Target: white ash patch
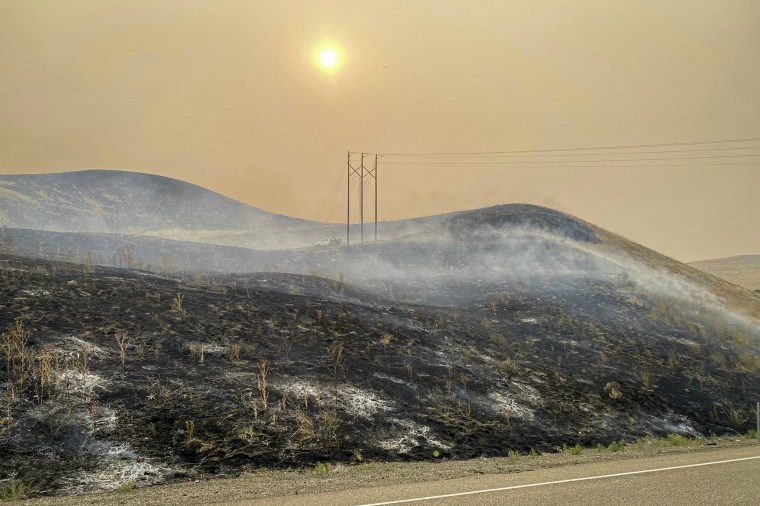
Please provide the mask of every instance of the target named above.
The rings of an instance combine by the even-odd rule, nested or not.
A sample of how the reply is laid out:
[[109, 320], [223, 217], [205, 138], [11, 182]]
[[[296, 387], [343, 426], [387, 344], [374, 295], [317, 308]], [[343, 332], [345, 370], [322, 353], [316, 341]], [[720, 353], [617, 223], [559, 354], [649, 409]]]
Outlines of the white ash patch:
[[96, 389], [102, 390], [106, 390], [107, 380], [98, 375], [89, 372], [83, 372], [78, 370], [68, 369], [60, 373], [58, 380], [58, 388], [65, 388], [68, 392], [88, 399], [94, 397]]
[[26, 290], [20, 290], [20, 293], [27, 295], [34, 296], [46, 296], [50, 295], [50, 292], [46, 290], [38, 289], [33, 289], [29, 290], [25, 289]]
[[191, 342], [185, 345], [185, 349], [190, 350], [194, 350], [195, 353], [203, 352], [205, 354], [217, 354], [224, 355], [229, 352], [229, 347], [221, 345], [217, 343], [209, 342]]
[[390, 376], [383, 373], [379, 373], [377, 372], [373, 374], [373, 378], [374, 377], [378, 379], [390, 381], [397, 384], [405, 384], [406, 382], [402, 379], [395, 377]]
[[[107, 358], [110, 354], [101, 347], [78, 337], [73, 335], [64, 337], [64, 343], [66, 347], [72, 346], [76, 350], [72, 353], [83, 352], [87, 352], [88, 356], [99, 358]], [[63, 351], [69, 351], [68, 349]]]
[[158, 484], [164, 482], [164, 476], [171, 475], [171, 469], [163, 463], [149, 461], [132, 450], [127, 446], [114, 446], [102, 441], [95, 441], [89, 445], [88, 450], [100, 457], [97, 470], [89, 472], [83, 471], [68, 479], [71, 483], [71, 487], [65, 487], [67, 492], [79, 493], [96, 490], [108, 491], [114, 489], [121, 484], [130, 483], [137, 486]]
[[538, 324], [538, 320], [535, 318], [523, 318], [520, 320], [523, 324], [524, 323]]
[[375, 392], [362, 389], [349, 385], [341, 385], [338, 391], [338, 400], [346, 411], [353, 415], [369, 419], [379, 412], [386, 412], [391, 410], [393, 406], [393, 402], [389, 400], [380, 398]]
[[[337, 401], [343, 410], [352, 416], [370, 419], [378, 413], [390, 411], [394, 404], [391, 400], [385, 399], [375, 392], [346, 384], [339, 384], [337, 388]], [[328, 384], [320, 385], [318, 391], [316, 383], [308, 383], [302, 380], [292, 380], [287, 382], [272, 384], [273, 389], [292, 395], [299, 399], [308, 396], [311, 402], [315, 402], [317, 396], [321, 395], [321, 402], [331, 402], [334, 393], [333, 388]]]
[[319, 396], [324, 400], [326, 394], [327, 386], [317, 382], [309, 382], [302, 380], [292, 379], [282, 380], [270, 383], [271, 388], [278, 391], [282, 394], [287, 394], [301, 400], [306, 396], [311, 401]]
[[646, 420], [642, 421], [642, 426], [656, 433], [668, 434], [672, 433], [694, 437], [702, 436], [699, 432], [695, 430], [691, 424], [691, 420], [684, 416], [671, 413], [667, 415], [659, 417], [651, 416]]
[[407, 453], [414, 448], [421, 445], [445, 450], [451, 449], [452, 445], [437, 439], [431, 428], [410, 420], [391, 418], [389, 421], [394, 430], [394, 435], [390, 437], [377, 442], [378, 446], [388, 451], [392, 451], [400, 454]]
[[505, 416], [508, 412], [510, 417], [526, 421], [532, 421], [535, 417], [533, 410], [528, 407], [518, 403], [516, 399], [510, 395], [495, 391], [488, 393], [487, 398], [492, 402], [488, 405], [493, 411], [500, 415]]
[[515, 392], [514, 397], [527, 404], [533, 406], [543, 405], [543, 400], [538, 390], [528, 384], [517, 381], [513, 381], [511, 384], [511, 388]]
[[164, 477], [172, 474], [172, 470], [162, 463], [142, 457], [128, 445], [117, 445], [102, 438], [98, 438], [98, 434], [109, 433], [108, 429], [119, 424], [115, 410], [99, 405], [94, 408], [68, 407], [47, 403], [37, 407], [30, 413], [31, 417], [47, 424], [53, 424], [63, 439], [73, 439], [82, 451], [94, 457], [95, 466], [87, 470], [80, 470], [75, 473], [61, 478], [65, 485], [58, 488], [57, 492], [77, 493], [112, 490], [121, 483], [132, 483], [136, 485], [147, 485], [160, 483], [166, 481]]

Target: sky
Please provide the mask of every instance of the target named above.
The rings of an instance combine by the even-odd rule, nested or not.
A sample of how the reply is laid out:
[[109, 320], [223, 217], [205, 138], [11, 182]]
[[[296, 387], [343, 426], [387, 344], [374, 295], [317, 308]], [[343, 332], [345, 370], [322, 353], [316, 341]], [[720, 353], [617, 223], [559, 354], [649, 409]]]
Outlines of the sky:
[[[266, 210], [309, 219], [345, 221], [345, 178], [347, 151], [374, 153], [501, 152], [501, 156], [380, 156], [378, 169], [379, 219], [398, 219], [514, 202], [535, 203], [567, 212], [682, 261], [760, 253], [760, 149], [757, 141], [710, 144], [679, 143], [760, 138], [760, 3], [755, 0], [628, 0], [624, 1], [440, 0], [319, 0], [225, 1], [0, 0], [0, 174], [54, 172], [97, 168], [147, 172], [182, 179]], [[328, 46], [336, 51], [339, 63], [329, 73], [314, 63], [314, 50]], [[551, 149], [674, 144], [678, 145], [558, 152]]]

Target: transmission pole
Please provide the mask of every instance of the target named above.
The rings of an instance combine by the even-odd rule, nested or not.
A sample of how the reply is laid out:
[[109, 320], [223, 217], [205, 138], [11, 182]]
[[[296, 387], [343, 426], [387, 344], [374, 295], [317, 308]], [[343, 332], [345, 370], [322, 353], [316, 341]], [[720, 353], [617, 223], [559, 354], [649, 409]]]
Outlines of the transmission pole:
[[377, 179], [378, 155], [375, 154], [374, 166], [369, 168], [365, 167], [364, 162], [365, 155], [369, 155], [368, 153], [360, 152], [360, 166], [355, 168], [351, 164], [351, 154], [350, 150], [347, 155], [347, 207], [346, 230], [346, 244], [350, 246], [350, 209], [351, 177], [355, 175], [359, 178], [359, 190], [360, 194], [359, 198], [360, 216], [360, 242], [364, 244], [364, 236], [363, 232], [364, 226], [364, 181], [365, 177], [372, 177], [374, 180], [374, 193], [375, 197], [374, 206], [374, 233], [375, 241], [377, 241], [378, 207], [378, 192]]
[[361, 152], [361, 162], [360, 169], [361, 173], [360, 178], [360, 241], [362, 245], [364, 242], [363, 230], [364, 220], [364, 179], [365, 175], [364, 158], [365, 153]]
[[347, 160], [347, 215], [346, 244], [350, 246], [350, 187], [351, 165], [350, 161], [351, 153], [352, 152], [348, 151]]
[[374, 168], [374, 175], [375, 197], [374, 202], [375, 206], [374, 213], [374, 239], [377, 243], [377, 219], [378, 199], [377, 201], [378, 195], [378, 178], [377, 180], [378, 174], [377, 169], [378, 165], [377, 163], [378, 157], [375, 153]]

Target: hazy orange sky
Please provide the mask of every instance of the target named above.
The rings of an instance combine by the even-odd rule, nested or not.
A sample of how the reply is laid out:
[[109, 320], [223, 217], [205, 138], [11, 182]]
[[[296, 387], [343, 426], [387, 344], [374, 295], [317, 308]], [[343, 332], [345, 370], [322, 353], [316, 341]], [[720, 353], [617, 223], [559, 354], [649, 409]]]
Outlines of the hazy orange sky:
[[[0, 0], [0, 174], [104, 168], [149, 172], [187, 180], [267, 210], [312, 219], [344, 220], [344, 214], [317, 213], [346, 164], [346, 151], [389, 152], [502, 151], [647, 144], [760, 137], [760, 4], [757, 0], [493, 1], [416, 0], [288, 1]], [[394, 219], [510, 202], [532, 202], [566, 211], [683, 261], [760, 252], [760, 157], [672, 161], [684, 167], [620, 167], [618, 162], [589, 164], [597, 168], [570, 168], [561, 164], [527, 164], [493, 165], [403, 165], [388, 156], [380, 161], [380, 219]], [[333, 75], [322, 72], [312, 64], [312, 49], [329, 39], [341, 49], [342, 65]], [[670, 153], [669, 158], [760, 153], [756, 150]], [[518, 158], [528, 163], [549, 158]], [[758, 142], [720, 146], [758, 146]]]

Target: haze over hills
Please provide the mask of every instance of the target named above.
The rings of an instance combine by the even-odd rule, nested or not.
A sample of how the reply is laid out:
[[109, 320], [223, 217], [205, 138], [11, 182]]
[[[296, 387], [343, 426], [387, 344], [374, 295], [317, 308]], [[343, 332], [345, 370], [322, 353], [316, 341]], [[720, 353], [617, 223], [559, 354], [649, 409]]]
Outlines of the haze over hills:
[[[593, 445], [675, 432], [690, 437], [747, 431], [751, 398], [760, 390], [760, 296], [567, 214], [534, 205], [510, 204], [383, 225], [382, 241], [271, 250], [214, 245], [149, 237], [7, 228], [2, 232], [0, 326], [7, 336], [28, 335], [22, 360], [7, 356], [8, 367], [0, 367], [0, 380], [15, 397], [0, 435], [0, 471], [34, 475], [54, 491], [79, 483], [79, 490], [107, 488], [122, 475], [140, 483], [240, 471], [244, 466], [313, 464], [330, 460], [379, 459], [429, 458], [433, 451], [455, 458], [555, 449], [565, 444]], [[48, 380], [24, 365], [54, 362], [61, 368]], [[222, 223], [221, 213], [208, 221], [199, 213], [192, 223]], [[157, 229], [168, 228], [159, 218], [151, 221]], [[58, 203], [73, 200], [62, 190]], [[129, 215], [113, 223], [129, 224]]]
[[[144, 173], [106, 170], [87, 170], [83, 171], [29, 175], [0, 175], [0, 227], [65, 233], [126, 235], [136, 240], [138, 236], [259, 249], [275, 249], [310, 246], [317, 241], [333, 237], [345, 238], [345, 225], [314, 222], [267, 212], [184, 181]], [[427, 217], [379, 223], [377, 232], [382, 240], [409, 236], [444, 227], [455, 226], [459, 216], [466, 216], [466, 211]], [[498, 219], [516, 224], [538, 219], [535, 211], [527, 214], [517, 213], [518, 207], [513, 207], [508, 211], [500, 210]], [[352, 242], [358, 242], [360, 235], [359, 225], [351, 224]], [[373, 236], [372, 224], [365, 224], [365, 233], [368, 240]], [[480, 220], [491, 220], [487, 213], [481, 215]], [[81, 251], [88, 251], [83, 245]]]
[[260, 247], [274, 246], [273, 237], [277, 236], [279, 246], [290, 246], [289, 238], [298, 230], [312, 226], [313, 222], [270, 213], [236, 201], [195, 185], [166, 177], [134, 172], [98, 170], [29, 175], [0, 175], [0, 226], [62, 232], [98, 233], [140, 235], [215, 243], [240, 242]]
[[705, 260], [693, 262], [689, 262], [689, 265], [698, 269], [716, 276], [741, 286], [754, 290], [760, 290], [760, 255], [741, 255], [726, 258]]

